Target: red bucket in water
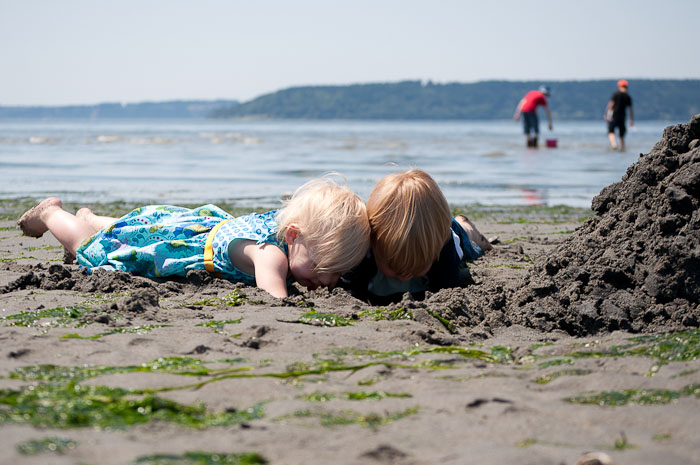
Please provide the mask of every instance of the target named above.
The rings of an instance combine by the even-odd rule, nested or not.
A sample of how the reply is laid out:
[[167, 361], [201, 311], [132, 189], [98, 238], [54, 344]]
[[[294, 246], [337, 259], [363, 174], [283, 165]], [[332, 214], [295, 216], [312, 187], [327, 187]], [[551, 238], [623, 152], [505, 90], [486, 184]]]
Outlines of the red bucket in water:
[[546, 147], [551, 148], [556, 148], [557, 146], [557, 139], [546, 139]]

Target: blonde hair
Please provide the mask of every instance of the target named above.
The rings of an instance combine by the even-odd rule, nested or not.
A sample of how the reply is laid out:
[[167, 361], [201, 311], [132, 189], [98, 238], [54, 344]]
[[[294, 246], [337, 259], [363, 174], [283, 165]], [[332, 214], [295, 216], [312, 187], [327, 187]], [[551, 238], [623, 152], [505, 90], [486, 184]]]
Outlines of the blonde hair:
[[[300, 234], [309, 246], [309, 252], [318, 272], [331, 273], [340, 273], [348, 271], [361, 261], [369, 248], [370, 230], [366, 207], [361, 198], [347, 187], [347, 179], [336, 173], [331, 173], [319, 179], [310, 181], [298, 188], [277, 215], [279, 224], [278, 237], [283, 240], [290, 225], [295, 224], [299, 229]], [[338, 177], [344, 180], [344, 186], [337, 182]]]
[[401, 276], [419, 276], [439, 258], [440, 252], [450, 235], [451, 213], [447, 201], [436, 182], [425, 171], [414, 169], [404, 172], [391, 174], [380, 180], [371, 193], [367, 205], [367, 210], [372, 233], [372, 247], [375, 252], [393, 272]]

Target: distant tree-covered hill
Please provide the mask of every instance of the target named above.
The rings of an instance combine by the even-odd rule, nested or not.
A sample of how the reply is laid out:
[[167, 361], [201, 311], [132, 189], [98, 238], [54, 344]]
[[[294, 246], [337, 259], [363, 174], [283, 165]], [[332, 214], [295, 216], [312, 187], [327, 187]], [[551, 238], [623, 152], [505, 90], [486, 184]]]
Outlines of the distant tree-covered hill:
[[46, 119], [79, 118], [99, 119], [104, 118], [201, 118], [205, 117], [215, 110], [221, 108], [230, 109], [239, 103], [234, 100], [216, 100], [214, 101], [177, 101], [130, 103], [126, 104], [114, 103], [107, 103], [92, 105], [58, 106], [0, 106], [0, 118], [42, 118]]
[[[340, 86], [322, 86], [294, 87], [264, 95], [239, 105], [214, 110], [210, 116], [222, 118], [345, 119], [439, 119], [498, 119], [511, 118], [518, 102], [526, 92], [544, 83], [551, 87], [550, 108], [555, 119], [602, 119], [605, 107], [616, 87], [616, 80], [595, 80], [591, 81], [558, 81], [554, 82], [530, 81], [487, 81], [472, 83], [458, 83], [436, 84], [431, 82], [409, 81], [393, 83], [377, 83]], [[687, 120], [691, 116], [700, 112], [700, 80], [630, 80], [629, 92], [633, 99], [635, 119]]]

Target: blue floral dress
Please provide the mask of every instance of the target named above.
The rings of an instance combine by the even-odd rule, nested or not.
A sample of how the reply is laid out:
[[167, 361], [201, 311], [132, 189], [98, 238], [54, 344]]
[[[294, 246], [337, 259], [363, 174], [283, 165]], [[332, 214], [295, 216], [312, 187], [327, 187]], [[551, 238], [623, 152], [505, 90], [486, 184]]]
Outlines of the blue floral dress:
[[235, 218], [215, 205], [210, 204], [193, 209], [164, 205], [152, 205], [135, 209], [85, 241], [77, 250], [77, 262], [90, 270], [95, 269], [119, 270], [147, 277], [184, 276], [191, 270], [206, 269], [225, 279], [255, 286], [255, 277], [245, 273], [233, 266], [228, 255], [228, 246], [233, 240], [240, 239], [252, 240], [258, 243], [272, 243], [288, 254], [286, 242], [277, 240], [278, 223], [275, 218], [276, 210], [265, 213], [255, 213]]

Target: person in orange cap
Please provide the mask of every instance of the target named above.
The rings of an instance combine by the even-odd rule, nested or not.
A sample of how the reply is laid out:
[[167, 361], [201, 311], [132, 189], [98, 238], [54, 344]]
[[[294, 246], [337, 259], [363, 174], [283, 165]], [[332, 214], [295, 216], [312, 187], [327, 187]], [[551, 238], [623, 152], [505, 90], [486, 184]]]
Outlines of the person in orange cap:
[[[617, 90], [612, 96], [606, 107], [604, 116], [605, 120], [608, 124], [608, 135], [611, 147], [614, 151], [619, 148], [620, 152], [625, 150], [624, 138], [626, 131], [625, 121], [626, 119], [626, 108], [629, 107], [630, 121], [630, 127], [634, 127], [634, 115], [633, 111], [632, 100], [628, 92], [628, 81], [623, 79], [618, 81], [617, 86]], [[615, 128], [618, 128], [619, 138], [619, 146], [615, 136]]]

